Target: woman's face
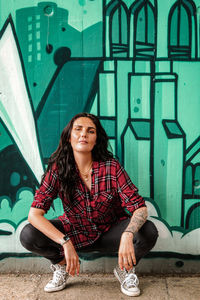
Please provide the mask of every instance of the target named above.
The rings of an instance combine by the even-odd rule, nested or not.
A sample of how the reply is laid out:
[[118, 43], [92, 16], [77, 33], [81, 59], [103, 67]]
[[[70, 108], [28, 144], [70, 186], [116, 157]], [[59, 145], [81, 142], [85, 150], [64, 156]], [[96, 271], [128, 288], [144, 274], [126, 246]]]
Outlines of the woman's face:
[[90, 118], [84, 117], [80, 117], [75, 120], [73, 124], [71, 132], [70, 141], [73, 151], [74, 152], [91, 152], [96, 143], [97, 135], [96, 131], [96, 127], [92, 120]]

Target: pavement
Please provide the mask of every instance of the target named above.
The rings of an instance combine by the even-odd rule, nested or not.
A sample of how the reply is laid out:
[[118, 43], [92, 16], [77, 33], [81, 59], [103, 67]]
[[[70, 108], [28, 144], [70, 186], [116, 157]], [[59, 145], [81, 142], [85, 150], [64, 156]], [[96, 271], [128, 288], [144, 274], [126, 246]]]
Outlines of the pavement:
[[[21, 274], [0, 274], [0, 300], [50, 300], [100, 300], [129, 300], [135, 297], [128, 297], [121, 293], [119, 283], [112, 274], [81, 274], [77, 276], [69, 278], [67, 287], [61, 291], [53, 293], [47, 293], [43, 291], [44, 285], [48, 282], [52, 275], [50, 274]], [[135, 298], [142, 300], [200, 300], [200, 275], [193, 275], [154, 275], [138, 276], [140, 281], [141, 296]]]

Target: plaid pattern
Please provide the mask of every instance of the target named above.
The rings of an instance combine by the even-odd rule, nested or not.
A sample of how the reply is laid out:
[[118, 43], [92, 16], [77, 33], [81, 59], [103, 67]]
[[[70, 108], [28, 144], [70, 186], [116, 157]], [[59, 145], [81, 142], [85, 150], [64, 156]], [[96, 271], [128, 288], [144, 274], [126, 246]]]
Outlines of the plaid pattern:
[[59, 185], [58, 172], [56, 166], [53, 167], [46, 176], [40, 187], [36, 192], [32, 207], [43, 209], [47, 212], [55, 198], [59, 196], [62, 201], [64, 212], [59, 218], [62, 222], [66, 233], [72, 241], [76, 249], [88, 246], [96, 241], [102, 233], [108, 231], [111, 225], [127, 218], [128, 216], [127, 212], [131, 214], [138, 208], [145, 206], [145, 203], [142, 197], [138, 194], [137, 189], [130, 179], [127, 173], [117, 160], [113, 158], [104, 162], [93, 162], [91, 178], [91, 190], [90, 192], [79, 176], [79, 180], [77, 183], [73, 199], [68, 199], [59, 192]]

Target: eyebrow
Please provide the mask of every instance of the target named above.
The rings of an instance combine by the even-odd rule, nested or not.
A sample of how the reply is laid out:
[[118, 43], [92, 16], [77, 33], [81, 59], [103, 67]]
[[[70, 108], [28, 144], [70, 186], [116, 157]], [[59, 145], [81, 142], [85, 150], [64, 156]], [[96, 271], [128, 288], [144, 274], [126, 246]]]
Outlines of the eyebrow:
[[[74, 124], [74, 126], [80, 127], [84, 127], [83, 126], [78, 124]], [[96, 130], [96, 128], [91, 126], [89, 126], [88, 129], [92, 129]]]

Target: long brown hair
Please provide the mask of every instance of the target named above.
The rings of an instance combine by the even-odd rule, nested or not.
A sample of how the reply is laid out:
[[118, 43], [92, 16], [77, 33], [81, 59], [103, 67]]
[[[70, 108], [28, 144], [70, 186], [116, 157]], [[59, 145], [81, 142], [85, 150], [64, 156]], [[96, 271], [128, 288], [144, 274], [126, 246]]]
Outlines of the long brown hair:
[[67, 125], [62, 131], [61, 136], [58, 147], [54, 153], [51, 156], [49, 160], [48, 167], [43, 177], [44, 178], [47, 172], [51, 169], [53, 164], [56, 164], [58, 171], [61, 191], [64, 195], [70, 199], [73, 195], [74, 190], [78, 177], [78, 175], [76, 171], [76, 167], [73, 152], [70, 141], [71, 133], [73, 126], [75, 120], [81, 117], [85, 117], [90, 118], [96, 127], [97, 136], [96, 143], [92, 151], [92, 157], [93, 161], [104, 161], [108, 159], [113, 157], [113, 154], [108, 149], [109, 146], [108, 137], [97, 116], [87, 113], [79, 113], [73, 117]]

